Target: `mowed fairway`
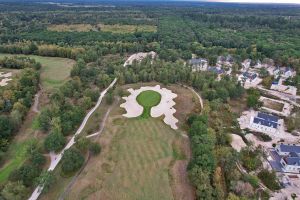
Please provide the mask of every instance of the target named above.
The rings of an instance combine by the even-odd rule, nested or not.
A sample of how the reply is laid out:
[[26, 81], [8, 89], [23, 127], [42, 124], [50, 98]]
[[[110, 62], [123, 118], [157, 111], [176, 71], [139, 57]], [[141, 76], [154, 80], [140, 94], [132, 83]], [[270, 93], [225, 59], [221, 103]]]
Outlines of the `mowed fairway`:
[[69, 78], [71, 69], [75, 63], [75, 61], [70, 59], [65, 58], [51, 57], [47, 57], [32, 55], [11, 54], [0, 54], [0, 59], [6, 56], [8, 57], [11, 56], [25, 56], [30, 57], [34, 59], [42, 64], [41, 75], [41, 82], [44, 89], [51, 89], [56, 88], [60, 86]]
[[[102, 145], [103, 150], [99, 157], [90, 162], [72, 188], [70, 193], [67, 199], [95, 199], [116, 200], [120, 199], [125, 200], [152, 200], [156, 199], [163, 200], [167, 200], [174, 199], [170, 184], [169, 169], [170, 163], [174, 158], [175, 154], [173, 151], [172, 144], [175, 139], [182, 139], [177, 133], [166, 125], [159, 119], [150, 118], [146, 119], [141, 118], [131, 119], [118, 118], [113, 120], [114, 124], [108, 124], [108, 127], [117, 126], [117, 129], [109, 128], [104, 132], [100, 140], [105, 142], [107, 146]], [[111, 140], [110, 144], [106, 143]]]

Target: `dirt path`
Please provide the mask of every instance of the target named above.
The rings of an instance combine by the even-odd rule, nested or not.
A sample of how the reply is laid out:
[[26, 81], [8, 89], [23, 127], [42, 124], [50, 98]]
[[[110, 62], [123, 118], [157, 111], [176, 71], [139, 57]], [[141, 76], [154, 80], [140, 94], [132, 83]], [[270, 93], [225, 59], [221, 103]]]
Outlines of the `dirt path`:
[[188, 86], [185, 86], [190, 90], [198, 97], [201, 107], [201, 113], [203, 109], [203, 101], [201, 96], [192, 88]]
[[[117, 81], [117, 78], [115, 78], [112, 82], [105, 90], [101, 92], [100, 96], [96, 104], [88, 113], [85, 117], [82, 123], [74, 135], [62, 151], [58, 154], [56, 154], [52, 152], [50, 154], [51, 159], [51, 163], [48, 169], [48, 171], [53, 171], [56, 167], [60, 161], [65, 150], [69, 149], [75, 142], [75, 137], [79, 134], [81, 133], [87, 122], [90, 117], [99, 106], [108, 90], [114, 86]], [[41, 193], [43, 189], [43, 186], [38, 186], [33, 192], [29, 199], [30, 200], [37, 200]]]

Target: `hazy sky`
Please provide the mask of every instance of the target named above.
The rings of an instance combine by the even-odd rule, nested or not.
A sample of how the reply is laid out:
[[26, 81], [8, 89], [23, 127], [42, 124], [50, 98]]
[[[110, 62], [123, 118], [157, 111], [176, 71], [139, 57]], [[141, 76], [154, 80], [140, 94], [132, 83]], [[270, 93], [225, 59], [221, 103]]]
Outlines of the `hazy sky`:
[[300, 4], [300, 0], [209, 0], [207, 1], [218, 2], [234, 2], [249, 3], [293, 3]]

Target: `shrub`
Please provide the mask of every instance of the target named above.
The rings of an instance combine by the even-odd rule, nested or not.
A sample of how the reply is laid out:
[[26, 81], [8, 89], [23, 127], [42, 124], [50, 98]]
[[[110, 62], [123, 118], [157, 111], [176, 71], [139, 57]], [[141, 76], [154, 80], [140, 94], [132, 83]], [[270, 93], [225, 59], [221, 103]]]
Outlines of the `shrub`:
[[243, 176], [243, 180], [246, 182], [250, 183], [254, 188], [258, 188], [259, 186], [259, 181], [258, 177], [251, 175], [246, 174], [246, 175]]
[[89, 147], [90, 152], [94, 155], [96, 155], [100, 153], [101, 151], [101, 146], [97, 143], [91, 143]]
[[80, 151], [74, 148], [72, 148], [67, 150], [63, 153], [62, 162], [62, 166], [61, 168], [63, 173], [66, 174], [70, 174], [74, 172], [75, 172], [80, 169], [84, 162], [84, 158]]
[[65, 143], [66, 142], [64, 137], [61, 133], [57, 132], [53, 132], [49, 134], [46, 138], [44, 144], [46, 150], [50, 151], [54, 151], [56, 152], [60, 150], [64, 147]]
[[262, 133], [261, 132], [260, 137], [264, 142], [267, 142], [272, 140], [272, 139], [269, 135]]
[[258, 173], [258, 176], [264, 184], [265, 186], [272, 190], [279, 190], [280, 188], [280, 186], [278, 182], [277, 181], [276, 175], [275, 171], [271, 171], [271, 172], [265, 169], [264, 169]]
[[260, 159], [261, 152], [259, 150], [255, 150], [253, 151], [248, 148], [245, 148], [241, 150], [240, 154], [241, 156], [241, 160], [244, 167], [248, 170], [252, 171], [257, 169], [262, 166], [262, 163]]

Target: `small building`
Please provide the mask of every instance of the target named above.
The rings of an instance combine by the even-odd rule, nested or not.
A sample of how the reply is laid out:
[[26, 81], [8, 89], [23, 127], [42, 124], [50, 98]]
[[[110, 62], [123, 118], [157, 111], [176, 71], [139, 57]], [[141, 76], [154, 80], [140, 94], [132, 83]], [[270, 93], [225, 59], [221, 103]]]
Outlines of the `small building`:
[[198, 59], [194, 58], [190, 60], [189, 59], [189, 63], [192, 68], [193, 71], [207, 71], [208, 67], [208, 61], [206, 59], [200, 58]]
[[284, 93], [296, 96], [297, 94], [297, 87], [288, 85], [283, 85], [283, 79], [279, 79], [278, 81], [274, 81], [272, 84], [270, 89], [273, 90], [274, 90]]
[[215, 64], [219, 67], [223, 66], [221, 65], [232, 67], [232, 66], [234, 62], [234, 60], [232, 56], [230, 55], [226, 56], [227, 57], [223, 56], [218, 56], [217, 60], [217, 64]]
[[276, 66], [273, 72], [275, 79], [280, 78], [278, 77], [285, 79], [291, 78], [295, 76], [296, 74], [296, 72], [290, 67], [281, 67], [277, 66], [277, 68]]
[[261, 132], [269, 134], [274, 134], [278, 133], [279, 129], [279, 128], [281, 125], [279, 121], [279, 118], [276, 116], [261, 112], [258, 112], [256, 116], [250, 118], [250, 128], [251, 128], [259, 132]]
[[257, 73], [254, 73], [246, 71], [247, 72], [244, 72], [238, 76], [238, 80], [241, 82], [244, 87], [244, 88], [248, 89], [252, 87], [255, 87], [262, 82], [262, 81], [263, 80], [258, 77]]
[[208, 70], [209, 71], [217, 74], [220, 75], [225, 73], [225, 70], [220, 67], [209, 67]]
[[280, 162], [280, 163], [282, 166], [282, 170], [283, 172], [296, 173], [300, 173], [300, 146], [294, 145], [278, 144], [275, 148], [276, 153], [281, 157]]
[[247, 71], [250, 67], [251, 61], [251, 59], [247, 59], [245, 60], [241, 63], [243, 68], [243, 71]]

